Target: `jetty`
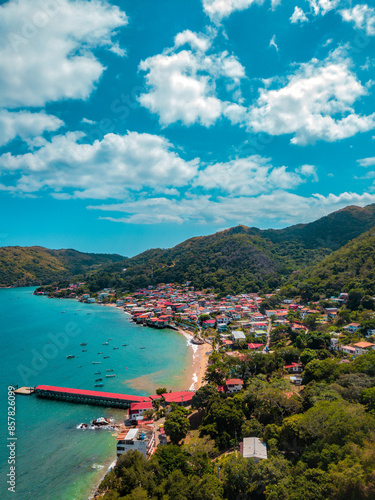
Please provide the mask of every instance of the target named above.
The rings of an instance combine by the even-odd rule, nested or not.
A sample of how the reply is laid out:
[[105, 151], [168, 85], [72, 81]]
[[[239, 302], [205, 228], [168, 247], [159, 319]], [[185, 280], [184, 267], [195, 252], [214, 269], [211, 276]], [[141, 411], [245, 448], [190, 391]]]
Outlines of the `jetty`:
[[131, 403], [140, 403], [152, 400], [146, 396], [139, 396], [104, 392], [78, 389], [74, 389], [61, 387], [42, 385], [40, 385], [35, 388], [35, 393], [37, 397], [63, 401], [68, 402], [122, 408], [130, 408]]

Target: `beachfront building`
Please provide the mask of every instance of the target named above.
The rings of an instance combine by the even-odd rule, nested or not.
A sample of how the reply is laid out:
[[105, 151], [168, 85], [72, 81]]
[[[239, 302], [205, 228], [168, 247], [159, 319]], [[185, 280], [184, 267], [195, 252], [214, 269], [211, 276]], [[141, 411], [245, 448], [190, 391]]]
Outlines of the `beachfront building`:
[[242, 443], [240, 443], [240, 449], [241, 453], [244, 458], [252, 458], [256, 463], [260, 461], [268, 458], [267, 451], [267, 447], [259, 438], [255, 437], [248, 437], [244, 438]]
[[135, 450], [140, 452], [147, 458], [152, 454], [155, 448], [155, 437], [154, 432], [151, 428], [145, 427], [139, 428], [133, 428], [129, 430], [125, 430], [120, 433], [117, 437], [117, 457], [125, 453], [130, 450]]

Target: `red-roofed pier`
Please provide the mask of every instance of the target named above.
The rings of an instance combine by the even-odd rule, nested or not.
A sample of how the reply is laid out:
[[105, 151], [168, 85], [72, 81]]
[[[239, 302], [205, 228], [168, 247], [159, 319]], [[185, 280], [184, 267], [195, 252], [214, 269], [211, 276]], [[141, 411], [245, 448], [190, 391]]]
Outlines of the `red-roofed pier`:
[[90, 404], [94, 405], [115, 407], [122, 408], [129, 408], [131, 403], [139, 403], [149, 401], [151, 401], [149, 397], [103, 392], [79, 389], [75, 389], [44, 385], [40, 385], [35, 388], [35, 392], [38, 397], [40, 397], [68, 402], [72, 402], [84, 404]]

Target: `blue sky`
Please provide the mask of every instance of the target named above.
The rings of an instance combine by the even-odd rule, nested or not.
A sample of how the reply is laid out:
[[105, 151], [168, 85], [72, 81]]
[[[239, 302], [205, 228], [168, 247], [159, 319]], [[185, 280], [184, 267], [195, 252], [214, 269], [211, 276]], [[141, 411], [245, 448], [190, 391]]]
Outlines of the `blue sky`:
[[375, 84], [374, 73], [375, 9], [372, 2], [343, 0], [152, 0], [127, 1], [49, 0], [13, 0], [0, 3], [0, 192], [2, 211], [0, 245], [40, 245], [52, 248], [72, 247], [82, 251], [115, 252], [130, 256], [151, 247], [169, 247], [191, 236], [207, 234], [239, 224], [268, 228], [311, 221], [348, 205], [364, 206], [375, 202]]

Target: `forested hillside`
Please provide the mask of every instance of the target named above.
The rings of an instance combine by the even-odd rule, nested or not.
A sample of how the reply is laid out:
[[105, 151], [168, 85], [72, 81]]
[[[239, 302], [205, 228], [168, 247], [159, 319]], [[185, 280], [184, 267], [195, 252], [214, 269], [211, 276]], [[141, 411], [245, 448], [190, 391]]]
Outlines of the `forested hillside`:
[[24, 286], [40, 284], [46, 284], [57, 279], [66, 279], [81, 274], [86, 273], [90, 270], [96, 270], [106, 264], [125, 259], [119, 255], [84, 253], [71, 249], [51, 250], [41, 247], [22, 247], [14, 246], [0, 248], [0, 286]]
[[192, 238], [168, 250], [157, 249], [149, 250], [124, 262], [111, 265], [86, 278], [91, 291], [97, 291], [105, 286], [110, 286], [123, 291], [156, 284], [162, 282], [181, 282], [190, 281], [198, 288], [213, 288], [221, 294], [240, 293], [247, 290], [257, 291], [261, 289], [266, 292], [287, 283], [292, 273], [322, 261], [330, 253], [375, 225], [375, 204], [364, 208], [348, 207], [309, 224], [292, 226], [281, 230], [264, 230], [239, 226], [207, 236]]
[[375, 227], [363, 234], [346, 245], [333, 253], [314, 266], [309, 267], [303, 270], [296, 271], [291, 278], [290, 288], [290, 292], [301, 294], [307, 298], [317, 295], [324, 294], [328, 296], [336, 294], [338, 292], [348, 292], [351, 290], [357, 290], [361, 292], [362, 296], [367, 294], [370, 295], [375, 295]]

